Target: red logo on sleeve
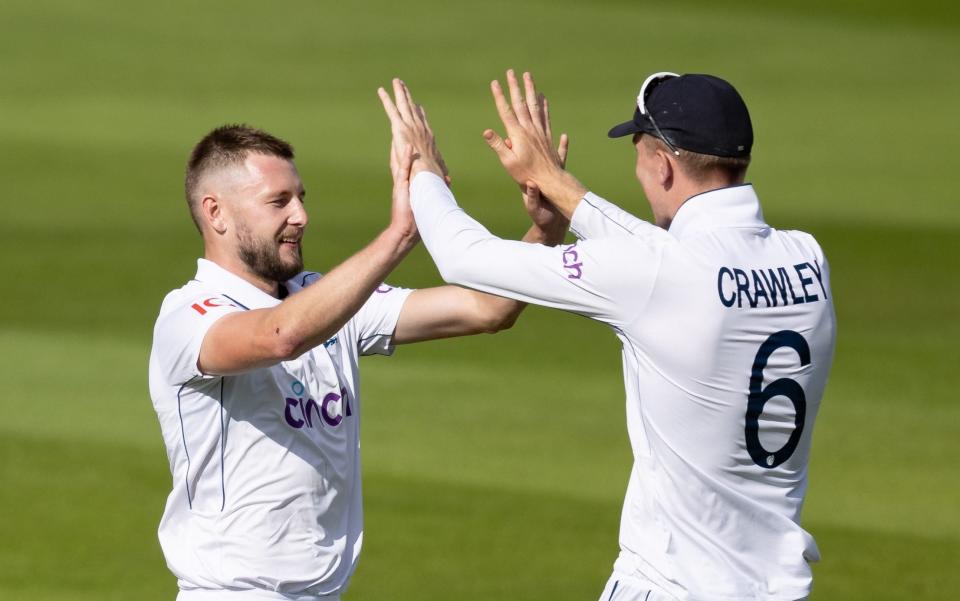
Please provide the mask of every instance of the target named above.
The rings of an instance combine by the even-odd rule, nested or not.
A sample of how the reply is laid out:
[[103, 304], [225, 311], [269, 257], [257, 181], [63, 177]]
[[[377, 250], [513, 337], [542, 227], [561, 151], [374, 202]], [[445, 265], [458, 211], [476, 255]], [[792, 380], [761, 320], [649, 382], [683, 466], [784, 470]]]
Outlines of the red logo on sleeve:
[[213, 308], [227, 306], [237, 307], [232, 303], [224, 301], [221, 297], [212, 297], [204, 300], [200, 303], [195, 303], [191, 305], [191, 308], [198, 312], [200, 315], [204, 315], [208, 312], [206, 308]]

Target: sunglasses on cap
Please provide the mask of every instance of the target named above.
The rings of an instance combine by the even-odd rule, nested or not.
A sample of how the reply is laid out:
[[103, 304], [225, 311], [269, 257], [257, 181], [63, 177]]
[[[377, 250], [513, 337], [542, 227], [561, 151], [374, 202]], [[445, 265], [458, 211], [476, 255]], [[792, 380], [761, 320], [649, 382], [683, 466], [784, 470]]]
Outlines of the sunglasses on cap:
[[648, 112], [646, 106], [646, 102], [653, 90], [659, 84], [668, 79], [679, 76], [678, 74], [670, 72], [658, 72], [648, 76], [642, 85], [637, 98], [637, 106], [640, 113], [648, 118], [656, 132], [659, 139], [663, 141], [676, 156], [680, 155], [679, 151], [666, 137], [661, 131], [654, 118], [652, 112]]

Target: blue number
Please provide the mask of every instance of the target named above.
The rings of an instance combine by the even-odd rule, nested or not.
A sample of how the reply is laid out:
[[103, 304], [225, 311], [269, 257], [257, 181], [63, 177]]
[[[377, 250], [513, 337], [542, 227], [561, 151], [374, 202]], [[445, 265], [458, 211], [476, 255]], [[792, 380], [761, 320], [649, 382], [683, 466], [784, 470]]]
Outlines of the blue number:
[[[784, 330], [771, 335], [760, 347], [754, 360], [749, 386], [748, 405], [746, 414], [745, 429], [746, 445], [752, 459], [758, 465], [765, 468], [772, 468], [781, 464], [789, 458], [797, 448], [804, 427], [806, 408], [805, 394], [801, 386], [794, 380], [782, 377], [763, 388], [763, 372], [771, 355], [779, 348], [789, 347], [796, 351], [800, 359], [800, 366], [807, 366], [810, 362], [810, 351], [808, 343], [799, 333], [789, 330]], [[777, 451], [769, 451], [763, 447], [759, 437], [759, 420], [766, 403], [775, 396], [785, 396], [792, 402], [795, 412], [795, 427], [786, 443]]]

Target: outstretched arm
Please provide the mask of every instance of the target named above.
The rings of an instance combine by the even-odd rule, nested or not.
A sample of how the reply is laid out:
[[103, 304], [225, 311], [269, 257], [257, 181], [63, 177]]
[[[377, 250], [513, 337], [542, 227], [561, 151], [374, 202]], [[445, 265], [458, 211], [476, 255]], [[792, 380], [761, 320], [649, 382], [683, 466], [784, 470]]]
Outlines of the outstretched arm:
[[317, 283], [288, 298], [273, 308], [229, 313], [217, 320], [203, 338], [197, 363], [200, 372], [209, 375], [229, 375], [271, 365], [296, 357], [330, 337], [355, 314], [375, 289], [414, 246], [419, 239], [409, 204], [409, 174], [412, 157], [408, 155], [395, 160], [392, 214], [389, 226], [366, 247], [330, 271]]
[[[608, 237], [556, 248], [497, 238], [465, 213], [456, 203], [438, 168], [422, 168], [411, 180], [411, 202], [421, 235], [443, 278], [449, 282], [525, 302], [530, 302], [580, 313], [613, 324], [621, 324], [641, 306], [655, 274], [662, 237], [658, 240], [655, 230], [665, 237], [665, 232], [651, 226], [637, 235]], [[424, 155], [431, 146], [433, 137], [419, 111], [405, 111], [406, 116], [387, 102], [383, 102], [394, 127], [395, 136], [416, 149], [415, 155]], [[559, 163], [559, 152], [556, 158], [545, 152], [541, 156], [545, 162]], [[396, 81], [396, 92], [410, 98], [402, 82]], [[517, 143], [502, 141], [512, 152]], [[541, 190], [540, 182], [519, 180], [531, 183]], [[544, 128], [541, 140], [549, 140]], [[633, 299], [630, 303], [618, 302], [624, 298]], [[559, 164], [552, 167], [563, 173]]]
[[[512, 327], [527, 303], [458, 286], [449, 285], [416, 290], [408, 297], [402, 308], [393, 338], [393, 344], [405, 344], [414, 342], [483, 333], [493, 333]], [[538, 227], [532, 226], [523, 240], [529, 243], [537, 243], [552, 246], [560, 242], [555, 238], [547, 238]]]
[[[393, 342], [399, 344], [481, 333], [492, 333], [512, 326], [527, 303], [455, 286], [444, 286], [414, 291], [405, 302], [394, 333]], [[415, 104], [409, 91], [401, 81], [393, 80], [394, 100], [382, 87], [378, 92], [392, 127], [394, 152], [410, 152], [414, 159], [411, 169], [412, 175], [424, 171], [443, 178], [449, 185], [449, 176], [422, 106]], [[541, 197], [539, 190], [535, 185], [521, 185], [524, 206], [533, 223], [522, 241], [550, 246], [560, 244], [570, 223]], [[565, 159], [567, 151], [567, 140], [563, 135], [559, 151]]]

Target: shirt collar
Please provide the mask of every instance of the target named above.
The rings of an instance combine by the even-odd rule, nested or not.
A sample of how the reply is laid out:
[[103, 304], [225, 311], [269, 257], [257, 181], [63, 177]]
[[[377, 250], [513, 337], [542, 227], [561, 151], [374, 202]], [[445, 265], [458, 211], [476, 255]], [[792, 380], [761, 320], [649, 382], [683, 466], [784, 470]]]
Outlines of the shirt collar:
[[222, 295], [248, 309], [272, 307], [280, 304], [280, 300], [264, 292], [249, 282], [237, 275], [225, 269], [214, 262], [200, 257], [197, 262], [198, 267], [195, 279], [200, 282], [217, 287]]
[[676, 237], [683, 237], [696, 233], [720, 228], [743, 227], [766, 227], [758, 198], [751, 183], [704, 192], [689, 198], [679, 208], [672, 221], [668, 231]]

